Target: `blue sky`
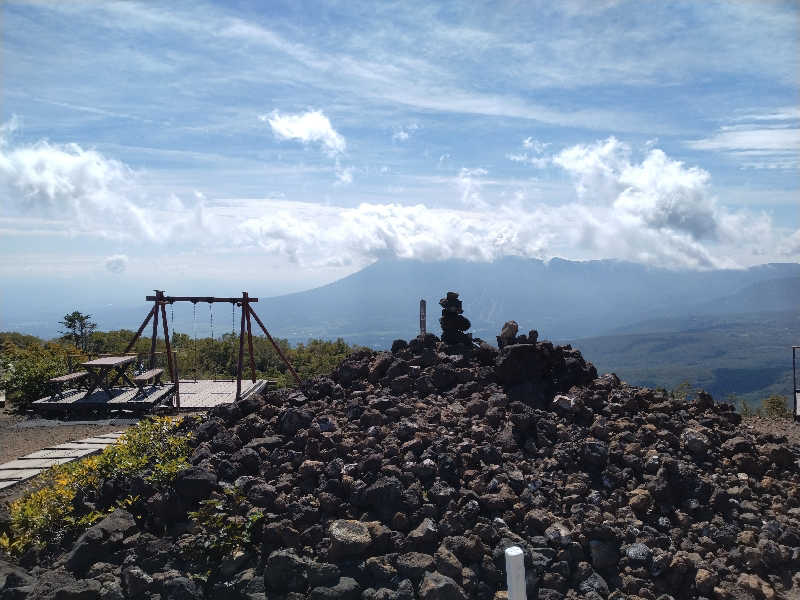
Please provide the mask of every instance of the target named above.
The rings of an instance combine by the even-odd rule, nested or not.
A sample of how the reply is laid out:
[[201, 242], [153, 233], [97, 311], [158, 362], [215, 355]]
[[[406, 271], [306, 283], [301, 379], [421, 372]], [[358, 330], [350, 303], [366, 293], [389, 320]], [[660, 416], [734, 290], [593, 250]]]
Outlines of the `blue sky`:
[[[228, 294], [249, 289], [268, 296], [311, 287], [342, 277], [381, 257], [489, 260], [505, 255], [572, 259], [615, 258], [674, 268], [736, 267], [800, 259], [800, 86], [800, 10], [796, 2], [495, 2], [491, 3], [223, 2], [10, 2], [1, 4], [2, 74], [0, 114], [0, 270], [6, 287], [39, 296], [55, 292], [62, 303], [133, 303], [157, 285], [173, 293]], [[5, 291], [3, 313], [18, 311], [18, 303]]]

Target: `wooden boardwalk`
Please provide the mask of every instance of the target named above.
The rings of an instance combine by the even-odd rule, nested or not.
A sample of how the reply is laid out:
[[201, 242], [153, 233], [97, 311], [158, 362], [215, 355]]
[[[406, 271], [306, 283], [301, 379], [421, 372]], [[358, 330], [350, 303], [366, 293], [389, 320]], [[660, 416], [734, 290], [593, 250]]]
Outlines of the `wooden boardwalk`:
[[94, 411], [109, 412], [116, 410], [129, 410], [137, 412], [143, 412], [171, 396], [174, 390], [174, 385], [167, 384], [158, 386], [144, 386], [142, 394], [137, 388], [123, 387], [117, 387], [111, 388], [111, 397], [103, 390], [96, 390], [90, 395], [85, 397], [85, 390], [68, 390], [59, 396], [50, 396], [34, 401], [32, 406], [35, 411], [41, 414], [49, 414], [90, 412]]
[[49, 467], [70, 462], [99, 452], [116, 441], [124, 434], [120, 431], [57, 445], [40, 450], [6, 463], [0, 464], [0, 490], [7, 488], [36, 476]]
[[[179, 385], [180, 405], [180, 410], [195, 410], [212, 408], [221, 404], [233, 403], [236, 396], [236, 380], [230, 380], [219, 381], [209, 380], [185, 381], [181, 380]], [[258, 380], [254, 383], [243, 380], [241, 394], [243, 399], [252, 394], [256, 394], [266, 389], [271, 382], [264, 380]]]

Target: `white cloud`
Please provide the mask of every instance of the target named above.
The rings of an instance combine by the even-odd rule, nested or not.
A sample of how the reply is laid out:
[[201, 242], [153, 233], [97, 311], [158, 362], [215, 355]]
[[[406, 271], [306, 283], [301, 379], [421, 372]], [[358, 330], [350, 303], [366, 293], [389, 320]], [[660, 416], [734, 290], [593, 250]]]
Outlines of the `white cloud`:
[[481, 196], [481, 188], [483, 184], [481, 178], [489, 173], [484, 168], [461, 168], [456, 181], [456, 185], [460, 192], [460, 199], [462, 204], [467, 207], [474, 208], [484, 207], [487, 206]]
[[761, 169], [800, 169], [800, 109], [786, 107], [767, 112], [750, 114], [733, 118], [735, 124], [722, 127], [712, 135], [705, 138], [688, 141], [687, 145], [693, 149], [722, 152], [740, 162], [743, 167]]
[[[613, 137], [599, 142], [565, 148], [551, 159], [572, 176], [576, 187], [576, 198], [561, 204], [538, 202], [499, 181], [490, 181], [484, 168], [461, 168], [455, 178], [437, 178], [442, 202], [459, 208], [443, 209], [428, 206], [362, 203], [357, 208], [262, 198], [251, 200], [207, 199], [199, 192], [186, 199], [169, 195], [156, 199], [144, 193], [137, 174], [120, 162], [75, 145], [38, 144], [0, 147], [0, 223], [7, 221], [13, 228], [34, 230], [58, 236], [65, 227], [77, 235], [151, 240], [159, 244], [178, 244], [195, 250], [212, 245], [218, 253], [259, 247], [266, 255], [307, 265], [360, 265], [384, 256], [437, 260], [456, 258], [486, 262], [507, 255], [541, 258], [557, 256], [574, 259], [615, 258], [674, 268], [730, 267], [764, 262], [765, 258], [800, 260], [799, 233], [778, 231], [767, 216], [746, 211], [731, 211], [720, 206], [711, 193], [709, 173], [673, 160], [659, 149], [649, 149], [639, 161], [631, 147]], [[335, 166], [340, 184], [352, 182], [354, 169]], [[124, 268], [126, 259], [116, 255], [106, 260], [109, 270]]]
[[413, 123], [405, 127], [402, 127], [398, 129], [393, 133], [392, 138], [393, 141], [402, 142], [407, 141], [411, 136], [413, 132], [419, 129], [419, 124]]
[[108, 271], [115, 274], [121, 274], [126, 270], [129, 262], [128, 256], [124, 254], [116, 254], [105, 258], [105, 266]]
[[354, 170], [353, 167], [342, 167], [337, 164], [335, 171], [338, 185], [350, 185], [353, 181], [353, 174]]
[[[61, 229], [72, 233], [119, 239], [169, 239], [199, 235], [196, 230], [203, 203], [198, 203], [193, 211], [175, 211], [176, 205], [183, 209], [183, 204], [177, 198], [169, 197], [165, 200], [146, 196], [135, 172], [122, 162], [105, 156], [96, 150], [86, 149], [77, 144], [55, 144], [45, 141], [13, 146], [7, 136], [0, 136], [0, 207], [5, 215], [59, 220]], [[6, 126], [3, 132], [13, 129]]]
[[549, 166], [551, 162], [551, 157], [547, 156], [541, 156], [543, 152], [552, 144], [539, 141], [529, 136], [523, 140], [522, 147], [527, 151], [519, 153], [510, 153], [506, 154], [506, 158], [514, 162], [529, 164], [536, 168], [543, 169]]
[[283, 140], [298, 140], [306, 144], [312, 142], [320, 143], [327, 153], [332, 156], [342, 153], [346, 148], [346, 139], [333, 128], [327, 116], [317, 110], [296, 114], [281, 114], [277, 110], [267, 115], [259, 115], [259, 120], [267, 122], [276, 136]]

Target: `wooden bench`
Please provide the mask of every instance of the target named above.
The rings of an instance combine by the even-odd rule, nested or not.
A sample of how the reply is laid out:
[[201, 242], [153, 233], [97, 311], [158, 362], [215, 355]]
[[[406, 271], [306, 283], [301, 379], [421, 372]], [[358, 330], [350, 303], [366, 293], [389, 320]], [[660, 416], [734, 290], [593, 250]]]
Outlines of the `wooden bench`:
[[138, 386], [138, 393], [144, 393], [144, 385], [146, 385], [148, 381], [153, 380], [153, 385], [160, 385], [161, 381], [160, 380], [164, 370], [160, 368], [151, 369], [133, 377], [133, 382]]
[[55, 385], [55, 392], [51, 397], [51, 399], [59, 399], [63, 398], [63, 392], [66, 384], [72, 382], [76, 382], [85, 378], [89, 373], [86, 371], [79, 371], [77, 372], [71, 373], [51, 378], [47, 381]]

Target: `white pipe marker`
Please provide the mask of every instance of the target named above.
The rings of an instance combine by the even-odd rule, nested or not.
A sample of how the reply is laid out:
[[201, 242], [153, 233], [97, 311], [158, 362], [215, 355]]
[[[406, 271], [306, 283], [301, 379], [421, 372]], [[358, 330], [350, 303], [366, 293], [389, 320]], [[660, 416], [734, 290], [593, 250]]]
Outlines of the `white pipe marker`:
[[508, 600], [527, 600], [526, 591], [526, 585], [524, 561], [524, 554], [522, 549], [516, 545], [505, 549], [506, 568], [507, 574]]

